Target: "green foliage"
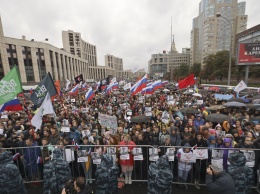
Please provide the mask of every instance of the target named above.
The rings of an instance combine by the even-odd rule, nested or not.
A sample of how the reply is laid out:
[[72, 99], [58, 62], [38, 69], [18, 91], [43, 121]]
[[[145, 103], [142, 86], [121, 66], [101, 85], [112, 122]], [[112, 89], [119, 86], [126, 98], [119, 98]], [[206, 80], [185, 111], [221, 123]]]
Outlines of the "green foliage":
[[201, 69], [201, 64], [199, 63], [194, 63], [190, 68], [190, 74], [192, 74], [193, 73], [195, 77], [198, 77], [200, 75]]

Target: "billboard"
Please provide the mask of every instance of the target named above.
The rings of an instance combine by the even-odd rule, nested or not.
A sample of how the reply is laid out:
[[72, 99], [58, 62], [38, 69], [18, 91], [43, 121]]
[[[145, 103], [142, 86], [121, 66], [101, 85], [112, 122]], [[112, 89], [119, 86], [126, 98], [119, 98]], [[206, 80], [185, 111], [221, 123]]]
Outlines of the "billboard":
[[237, 60], [237, 65], [260, 65], [260, 43], [240, 43], [238, 47]]

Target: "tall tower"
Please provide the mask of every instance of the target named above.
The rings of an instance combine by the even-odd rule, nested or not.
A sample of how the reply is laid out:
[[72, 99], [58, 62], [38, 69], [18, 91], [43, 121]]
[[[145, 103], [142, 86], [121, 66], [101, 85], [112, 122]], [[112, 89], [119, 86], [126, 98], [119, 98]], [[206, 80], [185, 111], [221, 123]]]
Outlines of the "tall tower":
[[174, 38], [174, 34], [172, 37], [171, 47], [171, 51], [170, 49], [171, 54], [178, 53], [176, 48]]
[[4, 36], [3, 28], [1, 19], [1, 15], [0, 17], [0, 37]]
[[[230, 47], [230, 42], [232, 39], [232, 45], [234, 45], [235, 35], [240, 32], [245, 30], [247, 25], [247, 15], [245, 15], [245, 11], [246, 3], [242, 2], [238, 3], [238, 0], [201, 0], [199, 7], [199, 13], [197, 17], [193, 19], [193, 24], [191, 32], [191, 44], [190, 42], [191, 50], [191, 64], [198, 63], [202, 63], [204, 58], [210, 54], [215, 53], [219, 51], [226, 50], [231, 51], [233, 55], [235, 50], [234, 46]], [[232, 29], [228, 21], [221, 17], [216, 17], [217, 13], [226, 18], [232, 23]]]

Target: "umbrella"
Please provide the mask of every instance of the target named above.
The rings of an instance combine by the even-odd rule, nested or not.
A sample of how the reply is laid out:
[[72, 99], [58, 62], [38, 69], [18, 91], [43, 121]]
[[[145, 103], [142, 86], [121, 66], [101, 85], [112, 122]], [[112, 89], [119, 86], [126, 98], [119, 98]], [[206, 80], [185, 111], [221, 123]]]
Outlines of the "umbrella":
[[247, 104], [247, 107], [250, 109], [254, 110], [258, 110], [260, 108], [260, 104]]
[[252, 100], [252, 103], [255, 104], [260, 104], [260, 98], [258, 99], [256, 99]]
[[181, 112], [185, 114], [196, 114], [200, 112], [198, 110], [194, 108], [187, 107], [185, 108], [180, 109], [180, 113]]
[[208, 90], [211, 91], [219, 91], [220, 89], [220, 88], [216, 86], [211, 86], [213, 87], [209, 87]]
[[136, 116], [132, 117], [131, 122], [136, 123], [148, 122], [150, 119], [149, 117], [142, 115], [138, 115], [140, 116]]
[[242, 98], [235, 98], [233, 97], [229, 99], [228, 102], [235, 102], [246, 103], [246, 100]]
[[208, 108], [210, 110], [218, 110], [226, 108], [222, 105], [213, 105]]
[[202, 97], [202, 95], [198, 93], [195, 93], [191, 95], [198, 97]]
[[219, 123], [221, 123], [225, 121], [229, 121], [230, 120], [228, 116], [223, 114], [215, 113], [217, 114], [211, 114], [206, 117], [206, 120], [209, 121]]
[[223, 106], [228, 107], [246, 107], [246, 104], [238, 102], [228, 102], [224, 104], [223, 105]]

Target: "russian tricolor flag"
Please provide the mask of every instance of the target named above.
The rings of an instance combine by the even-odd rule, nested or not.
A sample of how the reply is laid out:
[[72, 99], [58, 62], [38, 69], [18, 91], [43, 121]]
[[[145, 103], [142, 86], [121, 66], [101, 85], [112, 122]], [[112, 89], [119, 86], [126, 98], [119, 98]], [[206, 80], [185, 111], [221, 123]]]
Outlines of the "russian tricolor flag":
[[146, 82], [148, 78], [147, 74], [144, 75], [144, 76], [137, 85], [132, 93], [132, 95], [138, 94], [137, 93], [142, 91], [142, 89], [146, 87]]
[[117, 89], [118, 89], [118, 82], [116, 82], [112, 84], [112, 90]]
[[162, 86], [164, 86], [170, 82], [166, 81], [163, 81], [162, 84]]
[[16, 153], [13, 157], [13, 160], [17, 160], [20, 156], [20, 153]]
[[99, 88], [101, 84], [100, 80], [99, 82], [97, 82], [95, 90], [97, 91]]
[[152, 83], [152, 88], [153, 86], [154, 91], [158, 89], [162, 88], [162, 84], [161, 80], [158, 80]]
[[9, 111], [19, 111], [23, 110], [23, 108], [20, 103], [20, 101], [16, 98], [14, 98], [14, 99], [8, 102], [7, 102], [4, 104], [0, 106], [0, 112]]
[[132, 93], [140, 82], [140, 80], [136, 82], [130, 89], [130, 90]]
[[76, 86], [72, 88], [72, 89], [69, 93], [72, 95], [77, 95], [78, 93], [79, 88], [78, 83]]
[[37, 160], [37, 164], [43, 164], [43, 160], [42, 157], [38, 156]]
[[154, 90], [152, 86], [149, 86], [143, 89], [142, 90], [141, 94], [145, 94], [143, 95], [148, 94], [153, 94], [154, 92]]
[[81, 90], [82, 88], [82, 92], [83, 91], [87, 89], [87, 86], [86, 81], [82, 86]]
[[112, 90], [113, 83], [112, 85], [110, 84], [106, 89], [106, 94], [109, 95], [111, 94]]
[[89, 102], [93, 99], [91, 98], [94, 98], [95, 94], [93, 92], [92, 87], [89, 87], [89, 89], [85, 95], [85, 99]]

